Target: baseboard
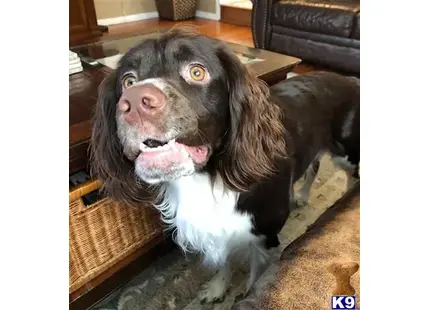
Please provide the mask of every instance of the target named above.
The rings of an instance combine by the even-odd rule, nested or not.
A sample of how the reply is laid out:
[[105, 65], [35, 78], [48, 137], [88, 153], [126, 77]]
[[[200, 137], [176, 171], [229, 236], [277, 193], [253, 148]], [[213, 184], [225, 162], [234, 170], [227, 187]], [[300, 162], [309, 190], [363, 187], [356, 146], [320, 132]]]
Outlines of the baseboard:
[[100, 19], [97, 21], [99, 25], [105, 25], [105, 26], [118, 24], [132, 22], [143, 20], [147, 19], [158, 18], [159, 16], [158, 12], [146, 12], [148, 13], [143, 13], [117, 17], [104, 19]]
[[196, 12], [196, 17], [198, 17], [208, 19], [219, 21], [221, 16], [220, 17], [220, 13], [211, 13], [198, 10]]

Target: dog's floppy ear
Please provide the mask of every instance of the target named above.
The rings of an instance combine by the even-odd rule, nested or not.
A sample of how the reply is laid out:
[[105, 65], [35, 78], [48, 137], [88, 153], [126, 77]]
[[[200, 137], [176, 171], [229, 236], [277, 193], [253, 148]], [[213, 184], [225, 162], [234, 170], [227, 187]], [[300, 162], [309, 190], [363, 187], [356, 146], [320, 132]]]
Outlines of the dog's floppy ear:
[[120, 96], [117, 91], [116, 79], [118, 74], [114, 71], [102, 82], [99, 88], [98, 100], [93, 118], [93, 124], [91, 141], [90, 146], [91, 160], [90, 162], [91, 174], [101, 180], [103, 184], [103, 190], [109, 197], [126, 204], [137, 204], [151, 200], [147, 186], [142, 183], [135, 177], [133, 164], [125, 158], [122, 152], [122, 148], [117, 134], [116, 113], [116, 106]]
[[227, 74], [229, 91], [230, 119], [229, 132], [224, 143], [225, 147], [220, 154], [223, 157], [218, 159], [218, 169], [224, 181], [232, 190], [245, 191], [249, 189], [251, 185], [268, 177], [275, 172], [275, 160], [286, 157], [285, 131], [282, 122], [282, 110], [269, 100], [270, 93], [267, 85], [249, 72], [236, 55], [223, 47], [219, 51], [218, 56]]

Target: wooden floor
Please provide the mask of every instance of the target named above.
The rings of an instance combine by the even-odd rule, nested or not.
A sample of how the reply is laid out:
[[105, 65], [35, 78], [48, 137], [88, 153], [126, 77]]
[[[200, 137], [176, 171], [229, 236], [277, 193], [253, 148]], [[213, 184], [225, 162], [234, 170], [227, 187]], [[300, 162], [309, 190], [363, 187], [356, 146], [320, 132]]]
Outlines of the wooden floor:
[[[196, 18], [197, 19], [176, 22], [157, 19], [152, 19], [128, 23], [113, 25], [109, 26], [109, 32], [104, 34], [101, 40], [108, 40], [117, 37], [125, 37], [138, 34], [142, 32], [146, 32], [159, 29], [170, 28], [176, 26], [185, 26], [195, 28], [202, 34], [222, 40], [247, 46], [254, 47], [251, 28], [246, 26], [240, 26], [211, 20]], [[293, 72], [300, 73], [322, 69], [308, 64], [300, 64]]]
[[253, 46], [252, 36], [250, 27], [238, 26], [234, 25], [211, 20], [196, 18], [197, 19], [176, 22], [156, 19], [152, 19], [109, 26], [109, 33], [104, 35], [104, 37], [119, 36], [128, 36], [132, 34], [137, 34], [143, 31], [148, 32], [148, 31], [166, 28], [170, 28], [176, 26], [186, 26], [198, 29], [200, 33], [226, 41], [249, 46]]

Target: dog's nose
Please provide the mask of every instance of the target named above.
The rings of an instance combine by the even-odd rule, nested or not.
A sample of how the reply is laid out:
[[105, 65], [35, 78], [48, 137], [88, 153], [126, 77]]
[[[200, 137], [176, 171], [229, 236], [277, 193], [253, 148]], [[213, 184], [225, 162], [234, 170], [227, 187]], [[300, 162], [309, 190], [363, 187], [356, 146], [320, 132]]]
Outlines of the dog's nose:
[[163, 107], [165, 103], [165, 97], [163, 93], [156, 87], [151, 85], [145, 85], [140, 88], [141, 104], [142, 104], [144, 108], [151, 109], [155, 109]]
[[125, 114], [136, 112], [140, 115], [150, 114], [154, 114], [158, 113], [162, 110], [165, 105], [165, 96], [161, 90], [154, 86], [149, 84], [147, 85], [134, 86], [125, 90], [118, 103], [119, 111]]

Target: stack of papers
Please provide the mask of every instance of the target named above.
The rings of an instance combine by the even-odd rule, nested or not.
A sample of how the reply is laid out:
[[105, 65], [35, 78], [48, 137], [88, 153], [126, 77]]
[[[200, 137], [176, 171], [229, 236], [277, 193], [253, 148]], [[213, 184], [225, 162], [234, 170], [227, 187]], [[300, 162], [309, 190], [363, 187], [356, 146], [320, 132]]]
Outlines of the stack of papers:
[[69, 75], [70, 75], [84, 71], [83, 70], [83, 69], [81, 61], [78, 55], [75, 53], [69, 50]]

